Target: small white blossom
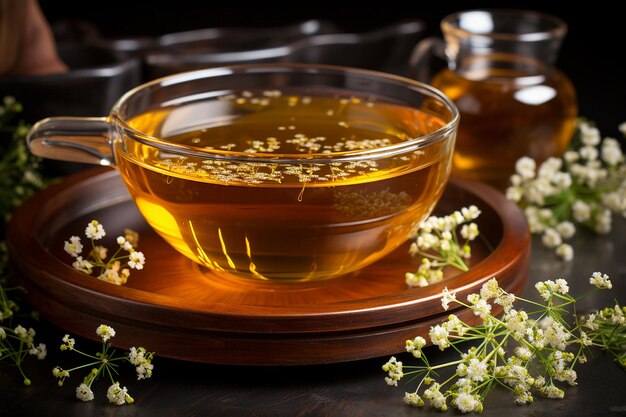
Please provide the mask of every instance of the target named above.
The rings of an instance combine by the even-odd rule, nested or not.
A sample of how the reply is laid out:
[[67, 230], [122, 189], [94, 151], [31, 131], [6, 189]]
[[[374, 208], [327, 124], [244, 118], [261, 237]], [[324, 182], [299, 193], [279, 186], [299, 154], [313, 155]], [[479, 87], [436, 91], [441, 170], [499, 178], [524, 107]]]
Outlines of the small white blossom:
[[449, 309], [449, 303], [456, 301], [456, 292], [454, 293], [450, 293], [446, 286], [442, 293], [442, 299], [441, 301], [443, 309], [446, 311]]
[[602, 143], [601, 153], [601, 157], [603, 161], [609, 165], [613, 166], [623, 162], [624, 158], [623, 154], [618, 141], [612, 138], [606, 138]]
[[517, 174], [518, 174], [524, 179], [531, 179], [535, 177], [536, 163], [532, 158], [526, 157], [522, 157], [517, 161], [515, 166]]
[[612, 288], [612, 284], [607, 274], [603, 274], [600, 272], [594, 272], [589, 280], [590, 284], [600, 289], [610, 289]]
[[580, 123], [579, 127], [581, 135], [581, 139], [584, 145], [591, 146], [597, 146], [600, 142], [601, 136], [599, 130], [585, 122]]
[[78, 256], [74, 262], [72, 264], [73, 268], [74, 268], [82, 272], [89, 274], [91, 274], [93, 266], [89, 261], [85, 260], [80, 256]]
[[477, 411], [479, 410], [479, 407], [482, 407], [479, 397], [466, 392], [461, 392], [453, 401], [454, 404], [461, 412], [466, 413]]
[[424, 405], [424, 402], [415, 392], [411, 393], [405, 392], [404, 398], [403, 399], [405, 403], [409, 405], [414, 406], [420, 407]]
[[450, 343], [448, 339], [449, 335], [448, 330], [444, 327], [440, 325], [437, 325], [430, 328], [429, 335], [430, 339], [433, 344], [438, 346], [440, 350], [443, 350], [450, 346]]
[[98, 240], [102, 238], [106, 235], [105, 231], [102, 225], [97, 222], [99, 221], [93, 220], [87, 225], [87, 226], [85, 230], [85, 234], [88, 238], [96, 240]]
[[40, 360], [46, 359], [45, 358], [47, 354], [47, 349], [45, 344], [41, 343], [37, 346], [32, 346], [29, 350], [29, 354], [35, 356]]
[[65, 241], [64, 244], [64, 248], [65, 252], [66, 252], [73, 257], [78, 257], [78, 255], [82, 252], [83, 248], [83, 246], [79, 237], [75, 236], [71, 236], [69, 241]]
[[110, 339], [114, 337], [116, 333], [114, 329], [112, 327], [102, 324], [96, 329], [96, 334], [102, 338], [103, 342], [107, 342]]
[[493, 299], [499, 296], [502, 291], [499, 286], [497, 279], [494, 277], [489, 280], [482, 285], [480, 291], [480, 297], [485, 300]]
[[86, 401], [91, 401], [95, 398], [93, 392], [90, 387], [83, 383], [81, 383], [76, 389], [76, 398], [83, 401], [88, 402]]
[[411, 340], [406, 340], [405, 344], [405, 348], [407, 352], [411, 353], [414, 357], [419, 358], [422, 354], [421, 350], [426, 344], [426, 340], [420, 336], [418, 336]]
[[558, 246], [562, 243], [562, 239], [560, 234], [556, 230], [552, 228], [547, 228], [544, 232], [542, 239], [543, 244], [549, 248], [553, 248]]
[[393, 386], [397, 386], [397, 382], [403, 377], [403, 366], [402, 362], [397, 360], [393, 355], [382, 367], [383, 371], [388, 372], [388, 376], [385, 378], [386, 384]]
[[562, 244], [558, 246], [556, 250], [556, 254], [565, 261], [570, 261], [573, 259], [574, 253], [572, 246], [568, 244], [564, 243], [562, 243]]
[[578, 199], [572, 206], [573, 216], [576, 221], [580, 222], [584, 222], [591, 217], [591, 210], [589, 205]]
[[467, 367], [466, 376], [473, 381], [483, 381], [487, 377], [488, 371], [488, 367], [487, 363], [476, 358], [471, 358]]
[[107, 397], [110, 402], [117, 405], [122, 405], [126, 403], [131, 403], [134, 401], [127, 391], [127, 387], [121, 387], [117, 381], [109, 387], [107, 391]]
[[539, 391], [544, 395], [549, 398], [562, 399], [564, 396], [564, 391], [553, 385], [548, 385], [540, 388]]
[[130, 253], [129, 257], [128, 266], [131, 268], [139, 270], [142, 269], [145, 263], [145, 257], [143, 253], [138, 251], [135, 251]]
[[75, 345], [75, 339], [71, 338], [69, 334], [65, 334], [63, 338], [62, 337], [63, 345], [61, 345], [61, 350], [73, 350]]
[[440, 383], [433, 383], [429, 388], [424, 391], [424, 398], [426, 398], [431, 406], [436, 409], [443, 411], [447, 410], [446, 400], [444, 394], [440, 390]]
[[564, 221], [557, 224], [556, 229], [556, 230], [564, 239], [568, 239], [574, 236], [576, 229], [573, 223], [568, 221]]

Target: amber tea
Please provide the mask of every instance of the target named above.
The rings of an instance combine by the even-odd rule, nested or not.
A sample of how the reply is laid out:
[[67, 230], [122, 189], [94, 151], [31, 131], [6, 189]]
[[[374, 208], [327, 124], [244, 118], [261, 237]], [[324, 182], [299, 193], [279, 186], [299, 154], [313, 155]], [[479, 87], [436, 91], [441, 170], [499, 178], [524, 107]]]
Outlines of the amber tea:
[[520, 72], [492, 68], [488, 72], [459, 75], [451, 70], [444, 70], [434, 78], [432, 83], [456, 103], [462, 118], [453, 159], [453, 171], [472, 179], [487, 181], [503, 189], [508, 183], [508, 178], [514, 171], [515, 162], [524, 155], [541, 162], [551, 156], [561, 155], [566, 149], [574, 130], [577, 111], [575, 94], [570, 82], [557, 69], [549, 80], [541, 76], [529, 77]]
[[116, 143], [116, 163], [139, 209], [150, 225], [179, 252], [214, 271], [251, 278], [292, 281], [324, 279], [352, 272], [378, 259], [404, 242], [414, 228], [432, 209], [441, 195], [448, 176], [452, 141], [443, 140], [409, 152], [369, 157], [362, 152], [390, 147], [441, 129], [447, 122], [428, 112], [371, 97], [340, 94], [330, 91], [272, 91], [240, 91], [189, 104], [168, 106], [133, 117], [127, 122], [133, 129], [189, 149], [209, 151], [214, 157], [201, 159], [191, 152], [185, 156], [125, 138]]

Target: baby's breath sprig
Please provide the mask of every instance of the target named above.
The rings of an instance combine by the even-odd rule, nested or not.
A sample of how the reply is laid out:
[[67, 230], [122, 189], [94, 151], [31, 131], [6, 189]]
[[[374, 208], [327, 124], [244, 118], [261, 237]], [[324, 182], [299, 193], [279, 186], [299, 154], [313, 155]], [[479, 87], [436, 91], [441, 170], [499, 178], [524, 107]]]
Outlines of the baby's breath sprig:
[[[612, 212], [626, 216], [626, 166], [619, 142], [611, 137], [602, 139], [599, 130], [586, 121], [581, 120], [569, 151], [561, 158], [550, 158], [540, 165], [538, 169], [534, 160], [528, 157], [520, 158], [516, 164], [516, 172], [511, 178], [511, 187], [507, 188], [506, 196], [524, 209], [532, 233], [542, 234], [542, 241], [545, 246], [555, 249], [557, 255], [568, 261], [573, 258], [573, 248], [563, 241], [571, 238], [576, 233], [576, 224], [590, 228], [599, 234], [606, 234], [611, 230]], [[619, 127], [622, 132], [626, 136], [626, 122]]]
[[[85, 231], [85, 236], [90, 240], [92, 248], [85, 260], [80, 254], [83, 252], [83, 245], [79, 236], [71, 236], [68, 241], [64, 241], [64, 250], [76, 260], [71, 265], [76, 269], [90, 275], [98, 268], [98, 279], [117, 285], [122, 285], [126, 283], [130, 273], [130, 269], [134, 269], [138, 270], [143, 269], [145, 262], [145, 257], [143, 253], [135, 249], [138, 242], [139, 237], [137, 233], [129, 229], [125, 229], [125, 236], [118, 236], [116, 241], [119, 246], [115, 253], [107, 261], [108, 250], [105, 246], [97, 245], [94, 242], [103, 238], [106, 234], [103, 225], [96, 220], [93, 220], [87, 224]], [[124, 267], [123, 261], [128, 267]]]
[[[617, 305], [584, 318], [571, 314], [571, 320], [567, 320], [577, 301], [600, 289], [610, 289], [612, 285], [608, 276], [599, 272], [593, 274], [589, 281], [596, 289], [576, 299], [569, 294], [568, 283], [562, 279], [539, 282], [535, 286], [544, 302], [536, 302], [518, 297], [500, 288], [495, 277], [485, 283], [478, 294], [469, 294], [466, 302], [457, 300], [456, 293], [443, 289], [442, 306], [446, 311], [450, 303], [456, 303], [469, 309], [482, 318], [482, 325], [470, 326], [452, 314], [446, 321], [429, 329], [429, 340], [441, 350], [451, 348], [460, 355], [457, 360], [441, 364], [431, 364], [423, 351], [427, 341], [421, 337], [406, 341], [406, 350], [422, 363], [416, 366], [405, 365], [393, 357], [381, 367], [388, 374], [384, 381], [395, 387], [403, 377], [419, 381], [416, 390], [405, 393], [404, 400], [407, 404], [421, 407], [427, 404], [444, 412], [450, 405], [462, 412], [482, 412], [485, 397], [496, 386], [503, 386], [515, 396], [514, 402], [520, 404], [532, 403], [535, 393], [550, 398], [564, 398], [565, 391], [556, 384], [561, 381], [576, 386], [577, 373], [574, 369], [576, 364], [586, 362], [585, 351], [594, 346], [609, 351], [624, 367], [626, 354], [626, 308]], [[503, 307], [503, 318], [496, 318], [491, 312], [493, 302]], [[516, 301], [522, 302], [530, 307], [528, 311], [514, 308]], [[447, 367], [453, 371], [451, 376], [439, 377]], [[474, 343], [468, 350], [461, 350], [460, 343]]]
[[19, 309], [18, 304], [9, 298], [9, 293], [21, 290], [19, 287], [13, 288], [3, 288], [0, 284], [0, 363], [7, 363], [17, 367], [23, 378], [24, 385], [30, 385], [31, 381], [25, 373], [22, 367], [23, 362], [30, 356], [34, 356], [40, 360], [45, 359], [47, 352], [46, 345], [41, 343], [37, 344], [34, 339], [36, 334], [35, 330], [29, 327], [28, 329], [20, 324], [14, 324], [14, 319]]
[[108, 376], [111, 384], [107, 391], [107, 397], [110, 402], [117, 405], [130, 404], [134, 402], [126, 387], [122, 387], [116, 379], [120, 362], [128, 362], [136, 367], [137, 379], [146, 379], [151, 377], [154, 366], [152, 364], [154, 354], [141, 347], [131, 347], [129, 354], [122, 356], [116, 356], [116, 351], [111, 349], [110, 340], [117, 334], [112, 327], [102, 324], [96, 329], [96, 333], [102, 340], [102, 350], [94, 355], [88, 354], [78, 350], [75, 345], [75, 340], [67, 334], [62, 338], [62, 343], [60, 347], [61, 351], [73, 351], [88, 359], [88, 363], [69, 369], [64, 369], [58, 366], [52, 370], [53, 376], [58, 379], [58, 385], [63, 386], [65, 379], [69, 378], [71, 373], [83, 369], [92, 368], [84, 378], [82, 382], [76, 389], [76, 397], [83, 401], [90, 401], [94, 399], [92, 388], [93, 383], [101, 376]]
[[[481, 214], [480, 210], [475, 206], [469, 206], [444, 217], [431, 216], [421, 224], [410, 247], [409, 252], [412, 256], [421, 256], [421, 264], [416, 272], [407, 272], [405, 276], [406, 284], [412, 287], [418, 286], [423, 287], [443, 279], [443, 269], [448, 265], [464, 271], [469, 269], [465, 261], [471, 257], [471, 249], [469, 243], [479, 235], [478, 227], [473, 221]], [[461, 241], [456, 231], [460, 227], [460, 233]]]

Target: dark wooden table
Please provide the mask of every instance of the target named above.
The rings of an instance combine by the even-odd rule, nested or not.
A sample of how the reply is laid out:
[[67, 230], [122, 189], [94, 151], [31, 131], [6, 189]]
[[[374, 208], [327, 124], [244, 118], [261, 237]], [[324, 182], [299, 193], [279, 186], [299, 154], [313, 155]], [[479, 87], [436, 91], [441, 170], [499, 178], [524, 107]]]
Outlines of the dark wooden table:
[[[48, 358], [43, 362], [29, 360], [26, 369], [33, 382], [31, 387], [23, 387], [18, 371], [10, 367], [0, 367], [0, 416], [158, 416], [407, 416], [439, 412], [411, 408], [402, 402], [403, 386], [394, 389], [385, 384], [381, 365], [389, 358], [385, 357], [351, 363], [317, 366], [281, 367], [249, 367], [204, 365], [156, 358], [154, 378], [146, 381], [136, 381], [133, 369], [128, 365], [119, 378], [136, 400], [134, 405], [119, 406], [109, 405], [106, 398], [107, 383], [101, 380], [94, 385], [95, 400], [86, 404], [75, 399], [74, 391], [82, 376], [75, 375], [59, 389], [50, 371], [56, 365], [67, 365], [73, 356], [57, 349], [64, 331], [43, 320], [38, 327], [38, 339], [48, 345]], [[591, 273], [599, 270], [610, 275], [614, 285], [614, 290], [601, 292], [583, 302], [581, 307], [588, 310], [613, 303], [614, 298], [626, 303], [626, 220], [617, 218], [611, 235], [602, 237], [580, 230], [573, 242], [576, 254], [572, 263], [561, 263], [535, 239], [532, 254], [529, 281], [525, 295], [535, 298], [534, 282], [542, 280], [561, 278], [569, 279], [572, 294], [580, 294], [589, 289], [588, 280]], [[587, 364], [579, 366], [579, 386], [566, 387], [566, 398], [562, 400], [548, 400], [537, 396], [533, 404], [526, 406], [514, 405], [510, 393], [498, 388], [486, 399], [484, 416], [626, 416], [626, 373], [606, 355], [596, 351]], [[431, 361], [447, 360], [447, 353], [427, 348]], [[94, 353], [99, 347], [95, 343], [77, 337], [77, 344]], [[402, 353], [401, 359], [409, 364], [411, 357]], [[180, 349], [193, 349], [193, 346], [180, 346]]]

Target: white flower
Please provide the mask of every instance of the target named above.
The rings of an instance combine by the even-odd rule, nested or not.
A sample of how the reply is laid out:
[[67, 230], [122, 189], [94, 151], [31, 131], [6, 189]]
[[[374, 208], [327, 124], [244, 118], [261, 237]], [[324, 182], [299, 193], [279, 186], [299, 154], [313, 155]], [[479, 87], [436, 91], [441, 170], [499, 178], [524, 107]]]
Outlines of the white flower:
[[78, 257], [78, 253], [79, 254], [82, 252], [83, 246], [79, 237], [75, 236], [71, 236], [69, 241], [65, 241], [64, 244], [64, 250], [73, 257]]
[[424, 391], [424, 398], [428, 399], [430, 405], [434, 408], [442, 411], [446, 411], [447, 409], [446, 401], [445, 396], [441, 393], [440, 388], [440, 383], [433, 383], [429, 388]]
[[595, 223], [594, 228], [595, 232], [599, 234], [606, 234], [610, 232], [612, 223], [612, 216], [610, 210], [605, 209], [603, 210], [599, 210], [596, 214], [594, 218]]
[[402, 362], [397, 360], [393, 355], [382, 367], [383, 371], [388, 372], [388, 377], [384, 378], [387, 384], [393, 386], [397, 386], [397, 382], [403, 377], [403, 366]]
[[19, 324], [14, 330], [14, 332], [18, 337], [19, 339], [25, 343], [30, 346], [33, 342], [35, 334], [36, 334], [34, 329], [30, 328], [28, 330]]
[[119, 261], [115, 261], [110, 267], [105, 269], [99, 277], [98, 275], [98, 279], [116, 285], [121, 285], [126, 284], [129, 273], [124, 273], [124, 269], [121, 274], [119, 273], [120, 265]]
[[543, 244], [547, 247], [552, 248], [556, 247], [562, 243], [562, 239], [560, 234], [556, 230], [552, 228], [547, 228], [544, 232], [542, 239]]
[[498, 283], [495, 277], [489, 280], [483, 284], [480, 290], [480, 297], [485, 300], [487, 300], [498, 297], [501, 291]]
[[65, 334], [63, 338], [62, 337], [63, 345], [61, 345], [61, 350], [65, 350], [70, 349], [68, 350], [73, 350], [75, 345], [75, 339], [70, 337], [69, 334]]
[[81, 383], [76, 389], [76, 398], [86, 402], [88, 401], [92, 401], [94, 399], [94, 395], [90, 387], [83, 383]]
[[126, 242], [126, 241], [125, 237], [121, 236], [119, 236], [116, 238], [116, 242], [121, 246], [123, 246]]
[[419, 359], [422, 355], [421, 349], [426, 345], [426, 340], [420, 336], [416, 336], [413, 340], [406, 340], [405, 344], [405, 348], [407, 352], [411, 353], [415, 357]]
[[605, 138], [603, 142], [602, 141], [601, 156], [602, 160], [609, 165], [613, 166], [623, 161], [624, 157], [618, 141], [612, 138]]
[[96, 334], [102, 338], [103, 342], [107, 342], [110, 339], [114, 337], [116, 333], [114, 329], [112, 327], [102, 324], [96, 329]]
[[93, 250], [93, 255], [94, 253], [95, 257], [103, 261], [105, 260], [107, 256], [108, 250], [106, 247], [98, 245], [99, 246], [95, 246]]
[[483, 320], [488, 316], [491, 310], [491, 305], [488, 304], [486, 300], [482, 298], [477, 294], [471, 294], [468, 296], [468, 300], [471, 304], [470, 308], [472, 309], [475, 315], [480, 316]]
[[591, 277], [589, 281], [590, 284], [600, 289], [610, 289], [612, 288], [612, 284], [607, 274], [603, 274], [600, 272], [594, 272]]
[[572, 206], [573, 216], [575, 220], [579, 222], [583, 222], [587, 220], [591, 217], [591, 210], [588, 204], [578, 199]]
[[37, 346], [32, 346], [29, 350], [29, 354], [36, 356], [39, 360], [44, 360], [47, 354], [47, 349], [45, 344], [41, 343]]
[[495, 299], [494, 302], [502, 306], [505, 313], [511, 310], [514, 303], [516, 299], [515, 295], [503, 291], [502, 294], [498, 295]]
[[626, 122], [622, 122], [618, 127], [619, 131], [624, 135], [626, 136]]
[[526, 157], [521, 157], [516, 163], [515, 167], [518, 174], [524, 179], [531, 179], [535, 177], [536, 163], [532, 158]]
[[622, 325], [626, 324], [626, 319], [622, 310], [619, 305], [616, 304], [613, 310], [614, 310], [612, 315], [611, 317], [611, 321], [613, 324], [617, 324]]
[[446, 311], [449, 309], [449, 303], [455, 301], [456, 301], [456, 292], [454, 293], [450, 293], [446, 286], [442, 293], [442, 299], [441, 301], [443, 309]]
[[478, 227], [476, 223], [470, 223], [469, 225], [467, 224], [463, 225], [460, 233], [463, 238], [471, 241], [475, 239], [479, 234], [479, 232]]
[[134, 347], [130, 347], [129, 360], [132, 364], [136, 366], [137, 379], [146, 379], [152, 377], [152, 371], [154, 367], [151, 363], [152, 358], [152, 354], [148, 354], [145, 348], [141, 347], [138, 348]]
[[564, 261], [570, 261], [573, 259], [574, 253], [572, 246], [568, 244], [564, 243], [563, 243], [557, 247], [556, 252], [557, 256], [561, 257]]
[[107, 391], [107, 397], [110, 402], [117, 405], [122, 405], [126, 403], [131, 403], [134, 401], [131, 396], [127, 392], [127, 387], [120, 387], [118, 381], [109, 387]]
[[488, 367], [487, 363], [476, 358], [472, 358], [469, 362], [466, 373], [467, 377], [473, 381], [483, 381], [487, 375], [488, 371]]
[[481, 213], [477, 206], [473, 205], [472, 205], [468, 207], [462, 207], [461, 212], [466, 221], [468, 221], [475, 220]]
[[553, 385], [548, 385], [540, 388], [539, 389], [540, 392], [547, 397], [550, 398], [562, 399], [564, 396], [564, 391]]
[[145, 263], [145, 257], [143, 253], [138, 251], [135, 251], [130, 253], [129, 257], [128, 266], [131, 268], [139, 270], [142, 269]]
[[564, 326], [550, 317], [547, 317], [542, 320], [540, 324], [543, 328], [546, 342], [551, 346], [557, 349], [564, 350], [567, 345], [567, 341], [570, 339], [571, 335]]
[[555, 281], [549, 280], [541, 282], [541, 281], [536, 283], [535, 286], [541, 297], [546, 301], [551, 297], [553, 293], [567, 294], [569, 291], [569, 289], [567, 281], [563, 279], [558, 279]]
[[533, 356], [532, 352], [526, 347], [521, 346], [517, 346], [514, 351], [516, 356], [525, 361], [526, 361], [530, 360]]
[[450, 346], [450, 343], [448, 339], [449, 335], [448, 330], [444, 327], [440, 325], [435, 326], [431, 327], [429, 332], [429, 336], [433, 344], [438, 346], [440, 350], [443, 350]]
[[578, 152], [574, 151], [568, 151], [563, 155], [563, 159], [568, 163], [571, 164], [579, 160], [579, 156]]
[[93, 266], [89, 261], [85, 260], [80, 256], [78, 256], [74, 262], [72, 264], [73, 268], [74, 268], [82, 272], [89, 274], [91, 274]]
[[0, 340], [2, 340], [6, 339], [6, 334], [5, 330], [1, 327], [0, 328]]
[[97, 222], [99, 221], [93, 220], [86, 226], [85, 233], [86, 237], [91, 239], [98, 240], [102, 238], [106, 235], [105, 231], [102, 225]]
[[404, 398], [404, 402], [409, 405], [416, 406], [423, 406], [424, 402], [415, 392], [411, 393], [405, 392]]
[[572, 238], [576, 231], [576, 229], [573, 223], [568, 221], [564, 221], [557, 224], [556, 229], [556, 230], [563, 238], [567, 239]]
[[517, 202], [521, 201], [523, 196], [523, 189], [517, 186], [512, 186], [507, 188], [506, 193], [506, 197], [507, 199], [512, 201]]
[[579, 124], [579, 128], [581, 135], [581, 139], [584, 145], [593, 146], [597, 146], [600, 142], [600, 137], [601, 139], [600, 133], [598, 129], [585, 122]]
[[477, 397], [477, 396], [466, 392], [462, 392], [453, 400], [453, 404], [463, 413], [467, 413], [479, 410], [479, 406], [481, 406], [481, 403]]

